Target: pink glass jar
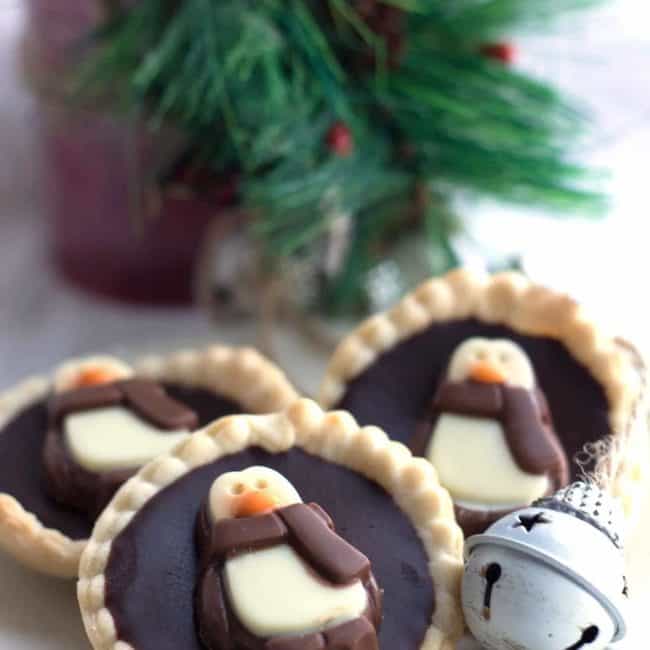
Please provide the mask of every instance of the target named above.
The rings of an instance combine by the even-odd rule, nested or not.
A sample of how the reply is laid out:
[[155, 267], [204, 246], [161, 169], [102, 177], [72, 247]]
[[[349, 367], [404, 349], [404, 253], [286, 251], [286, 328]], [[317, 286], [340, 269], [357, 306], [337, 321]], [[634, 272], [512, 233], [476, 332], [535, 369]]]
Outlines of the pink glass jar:
[[44, 191], [44, 209], [48, 220], [53, 261], [67, 280], [82, 288], [125, 301], [164, 304], [186, 303], [191, 300], [194, 268], [207, 226], [234, 200], [233, 184], [227, 179], [215, 181], [208, 191], [198, 194], [187, 191], [158, 191], [156, 173], [161, 162], [159, 152], [169, 134], [151, 134], [142, 125], [104, 109], [82, 109], [56, 91], [56, 80], [66, 74], [77, 59], [78, 43], [101, 18], [101, 3], [97, 0], [29, 0], [29, 17], [24, 46], [28, 77], [46, 82], [35, 81]]

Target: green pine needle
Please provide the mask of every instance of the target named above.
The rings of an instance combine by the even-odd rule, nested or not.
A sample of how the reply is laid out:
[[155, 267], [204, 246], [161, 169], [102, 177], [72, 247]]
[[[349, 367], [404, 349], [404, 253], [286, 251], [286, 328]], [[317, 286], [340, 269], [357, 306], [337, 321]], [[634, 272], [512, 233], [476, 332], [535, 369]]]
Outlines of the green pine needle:
[[[149, 115], [152, 125], [172, 124], [185, 135], [187, 148], [196, 160], [217, 170], [239, 170], [243, 204], [257, 216], [254, 231], [272, 255], [286, 256], [320, 243], [334, 219], [347, 214], [353, 221], [351, 248], [340, 272], [327, 289], [329, 306], [357, 304], [363, 292], [361, 278], [403, 233], [419, 231], [431, 241], [432, 254], [452, 265], [456, 261], [449, 241], [459, 221], [448, 210], [453, 188], [458, 187], [512, 201], [549, 206], [563, 211], [603, 209], [603, 197], [598, 191], [598, 175], [571, 162], [570, 152], [587, 125], [585, 114], [548, 85], [481, 55], [480, 46], [553, 21], [568, 13], [593, 5], [597, 0], [389, 0], [382, 3], [401, 10], [403, 19], [403, 53], [398, 66], [392, 65], [386, 41], [349, 0], [178, 0], [174, 2], [142, 0], [131, 9], [119, 13], [96, 33], [94, 54], [79, 72], [79, 90], [88, 95], [115, 96], [117, 107]], [[328, 131], [337, 121], [348, 125], [354, 146], [351, 155], [339, 155], [328, 146]], [[424, 206], [416, 200], [422, 187], [439, 188]]]

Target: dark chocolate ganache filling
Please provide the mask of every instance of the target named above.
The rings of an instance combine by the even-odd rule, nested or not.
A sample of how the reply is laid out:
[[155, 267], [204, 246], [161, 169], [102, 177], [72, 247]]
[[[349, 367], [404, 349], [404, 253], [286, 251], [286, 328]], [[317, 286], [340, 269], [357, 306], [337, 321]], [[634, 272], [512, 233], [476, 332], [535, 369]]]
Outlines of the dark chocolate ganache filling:
[[106, 572], [106, 604], [114, 618], [119, 639], [139, 650], [198, 650], [202, 647], [197, 634], [194, 598], [200, 567], [195, 541], [196, 517], [215, 478], [225, 472], [242, 470], [253, 465], [267, 466], [283, 474], [296, 488], [305, 502], [314, 502], [323, 506], [336, 524], [337, 533], [370, 559], [377, 582], [384, 591], [383, 616], [379, 640], [382, 650], [419, 650], [435, 607], [433, 586], [424, 549], [410, 521], [383, 489], [359, 474], [296, 449], [274, 455], [257, 448], [251, 448], [192, 471], [163, 490], [144, 506], [127, 527], [113, 542]]
[[[422, 332], [402, 342], [381, 356], [361, 374], [349, 382], [344, 395], [337, 406], [351, 412], [362, 425], [372, 424], [381, 427], [394, 439], [409, 444], [428, 410], [446, 370], [452, 353], [459, 344], [471, 337], [507, 338], [520, 345], [530, 357], [540, 387], [547, 399], [557, 435], [569, 459], [573, 459], [586, 443], [599, 440], [610, 433], [608, 402], [603, 389], [584, 366], [574, 359], [562, 343], [549, 338], [522, 335], [507, 327], [487, 324], [474, 319], [432, 324]], [[573, 477], [577, 476], [579, 468], [572, 462], [571, 472]]]
[[[81, 513], [58, 504], [48, 495], [44, 468], [42, 462], [43, 445], [48, 428], [47, 402], [46, 398], [23, 410], [0, 430], [0, 493], [6, 493], [16, 498], [27, 511], [35, 515], [44, 525], [58, 530], [75, 540], [88, 538], [92, 530], [94, 520]], [[242, 408], [236, 403], [203, 389], [164, 384], [170, 396], [185, 404], [197, 413], [201, 427], [219, 417], [240, 412]]]

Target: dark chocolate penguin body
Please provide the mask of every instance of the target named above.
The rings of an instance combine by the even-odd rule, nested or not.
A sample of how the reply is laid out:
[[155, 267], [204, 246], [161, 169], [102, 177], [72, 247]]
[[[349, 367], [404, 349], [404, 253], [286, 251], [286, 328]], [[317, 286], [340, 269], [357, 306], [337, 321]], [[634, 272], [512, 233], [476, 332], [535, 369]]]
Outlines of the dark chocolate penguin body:
[[54, 500], [70, 508], [84, 513], [93, 519], [99, 514], [120, 486], [137, 471], [137, 467], [126, 468], [102, 472], [91, 472], [77, 463], [65, 443], [63, 422], [66, 416], [102, 408], [120, 406], [131, 411], [139, 418], [157, 427], [162, 431], [194, 430], [198, 425], [198, 417], [192, 410], [168, 396], [164, 388], [155, 382], [139, 379], [134, 379], [102, 385], [81, 388], [52, 396], [48, 404], [48, 428], [43, 449], [43, 458], [47, 491]]
[[[196, 612], [199, 635], [205, 647], [212, 650], [378, 650], [378, 631], [381, 619], [382, 594], [373, 576], [368, 558], [336, 534], [331, 518], [317, 505], [300, 503], [275, 510], [270, 514], [234, 519], [224, 519], [213, 524], [207, 506], [203, 507], [197, 520], [197, 542], [202, 566], [196, 589]], [[225, 588], [223, 570], [226, 560], [238, 555], [287, 544], [291, 546], [314, 575], [325, 584], [341, 587], [360, 580], [368, 596], [366, 611], [357, 618], [322, 631], [297, 635], [262, 638], [254, 635], [241, 624], [231, 606]]]

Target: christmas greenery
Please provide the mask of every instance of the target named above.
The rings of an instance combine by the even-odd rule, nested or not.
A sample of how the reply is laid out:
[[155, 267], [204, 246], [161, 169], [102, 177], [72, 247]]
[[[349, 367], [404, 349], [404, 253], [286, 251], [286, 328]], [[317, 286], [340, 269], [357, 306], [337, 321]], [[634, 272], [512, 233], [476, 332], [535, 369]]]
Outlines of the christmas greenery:
[[96, 51], [83, 72], [86, 89], [115, 91], [126, 108], [144, 112], [154, 124], [172, 123], [183, 132], [193, 164], [239, 173], [241, 201], [255, 217], [253, 227], [271, 256], [300, 255], [326, 241], [334, 224], [348, 219], [349, 227], [340, 264], [327, 275], [324, 295], [335, 308], [357, 304], [364, 291], [363, 275], [406, 233], [419, 232], [430, 239], [432, 258], [451, 266], [455, 260], [450, 238], [458, 225], [449, 203], [455, 188], [471, 190], [502, 199], [572, 210], [597, 208], [603, 198], [591, 189], [591, 174], [570, 162], [566, 152], [584, 128], [584, 117], [548, 85], [532, 79], [507, 64], [511, 51], [506, 41], [517, 30], [543, 26], [564, 13], [594, 4], [589, 0], [140, 0], [132, 8], [114, 11], [96, 38]]

